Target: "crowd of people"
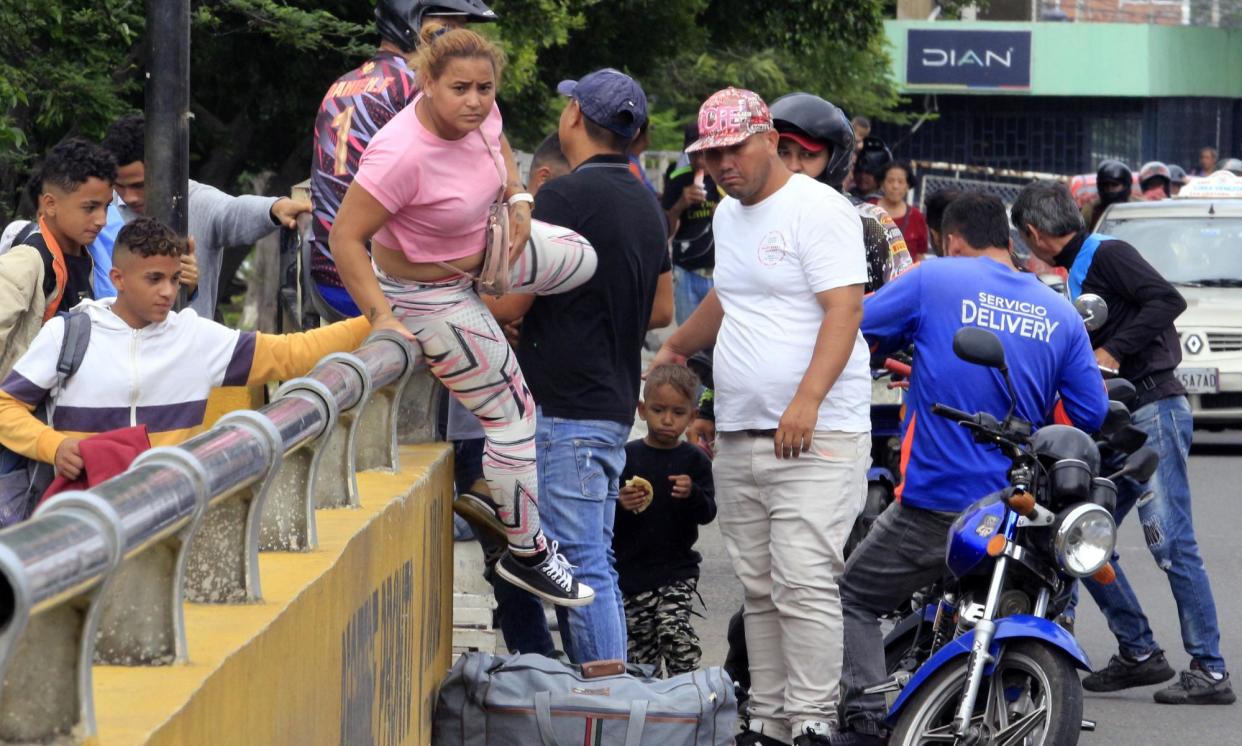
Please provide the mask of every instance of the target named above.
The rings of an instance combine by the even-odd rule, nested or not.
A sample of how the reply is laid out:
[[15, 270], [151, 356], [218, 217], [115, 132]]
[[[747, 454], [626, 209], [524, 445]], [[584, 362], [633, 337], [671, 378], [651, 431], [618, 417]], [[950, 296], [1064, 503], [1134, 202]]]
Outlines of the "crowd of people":
[[[479, 528], [509, 650], [554, 655], [542, 601], [556, 605], [562, 650], [574, 662], [625, 658], [673, 675], [698, 668], [703, 654], [691, 620], [699, 576], [698, 527], [717, 521], [743, 593], [749, 681], [748, 727], [738, 744], [884, 744], [884, 697], [863, 692], [886, 675], [877, 618], [941, 573], [948, 525], [968, 503], [1005, 485], [1005, 460], [929, 410], [933, 402], [1001, 412], [1009, 399], [996, 376], [953, 355], [953, 334], [970, 322], [966, 305], [994, 298], [993, 314], [1029, 307], [1040, 322], [1008, 325], [1000, 335], [1012, 361], [1018, 415], [1039, 424], [1060, 413], [1090, 433], [1108, 409], [1100, 368], [1116, 369], [1140, 390], [1133, 419], [1161, 455], [1147, 501], [1140, 485], [1123, 483], [1117, 515], [1157, 516], [1165, 531], [1150, 549], [1171, 580], [1191, 666], [1155, 699], [1172, 704], [1233, 702], [1211, 591], [1189, 518], [1190, 410], [1174, 372], [1181, 353], [1173, 323], [1185, 302], [1127, 243], [1090, 232], [1104, 206], [1133, 196], [1131, 171], [1115, 160], [1100, 165], [1097, 201], [1081, 212], [1065, 184], [1040, 182], [1025, 187], [1010, 211], [995, 195], [945, 190], [925, 197], [926, 215], [909, 202], [916, 173], [870, 133], [870, 122], [809, 93], [791, 93], [768, 103], [751, 91], [727, 87], [708, 98], [684, 133], [684, 152], [657, 190], [634, 164], [648, 142], [647, 99], [638, 80], [606, 68], [557, 86], [564, 102], [557, 129], [536, 148], [524, 183], [497, 104], [505, 58], [495, 43], [467, 27], [497, 17], [479, 2], [377, 2], [381, 44], [374, 56], [330, 85], [315, 119], [310, 201], [232, 196], [191, 181], [187, 238], [144, 215], [143, 119], [123, 116], [100, 145], [71, 138], [49, 152], [32, 182], [38, 215], [9, 229], [0, 263], [0, 463], [6, 523], [28, 515], [41, 489], [40, 464], [93, 484], [114, 472], [88, 443], [138, 435], [141, 447], [179, 442], [202, 426], [210, 389], [301, 375], [326, 353], [354, 348], [373, 330], [392, 330], [416, 343], [453, 400], [443, 417], [456, 454], [457, 510]], [[222, 250], [295, 222], [310, 212], [315, 290], [348, 321], [286, 336], [237, 332], [215, 322]], [[917, 350], [909, 393], [899, 497], [847, 561], [843, 549], [864, 497], [870, 454], [871, 356], [913, 345]], [[1118, 639], [1119, 654], [1083, 682], [1093, 692], [1160, 683], [1175, 676], [1116, 560], [1117, 584], [1084, 583]], [[1088, 334], [1072, 306], [1014, 260], [1011, 224], [1036, 256], [1109, 302], [1108, 323]], [[1149, 197], [1170, 197], [1185, 174], [1158, 162], [1142, 167], [1137, 185]], [[645, 373], [640, 358], [649, 329], [678, 324]], [[66, 351], [85, 345], [80, 367], [66, 368]], [[636, 411], [647, 434], [630, 441]]]

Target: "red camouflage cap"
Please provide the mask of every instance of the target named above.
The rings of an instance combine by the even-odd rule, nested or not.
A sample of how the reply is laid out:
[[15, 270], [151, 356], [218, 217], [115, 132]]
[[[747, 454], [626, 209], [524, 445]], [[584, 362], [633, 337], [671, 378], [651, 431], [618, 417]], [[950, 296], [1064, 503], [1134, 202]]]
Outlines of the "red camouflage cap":
[[769, 110], [762, 98], [752, 91], [730, 87], [717, 92], [707, 99], [701, 107], [698, 118], [699, 139], [686, 148], [686, 152], [694, 152], [708, 149], [728, 147], [741, 143], [752, 135], [773, 130], [773, 120]]

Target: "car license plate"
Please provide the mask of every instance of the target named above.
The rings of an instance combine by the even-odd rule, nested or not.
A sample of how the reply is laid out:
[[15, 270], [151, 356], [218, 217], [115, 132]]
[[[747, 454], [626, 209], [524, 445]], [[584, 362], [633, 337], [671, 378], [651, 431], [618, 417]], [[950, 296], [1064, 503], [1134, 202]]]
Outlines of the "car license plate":
[[1217, 368], [1178, 368], [1175, 374], [1189, 394], [1214, 394], [1219, 392], [1219, 373]]

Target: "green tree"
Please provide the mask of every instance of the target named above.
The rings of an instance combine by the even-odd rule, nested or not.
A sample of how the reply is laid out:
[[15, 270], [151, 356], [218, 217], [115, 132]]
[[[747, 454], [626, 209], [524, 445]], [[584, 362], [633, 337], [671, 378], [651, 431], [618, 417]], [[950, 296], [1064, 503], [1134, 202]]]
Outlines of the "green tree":
[[[501, 99], [509, 135], [517, 147], [531, 148], [554, 127], [561, 105], [554, 93], [556, 82], [606, 65], [626, 70], [642, 82], [651, 100], [654, 147], [671, 149], [680, 145], [679, 123], [693, 118], [703, 98], [727, 84], [747, 86], [770, 98], [795, 89], [822, 94], [852, 112], [883, 116], [898, 104], [882, 33], [883, 0], [494, 0], [503, 22], [480, 28], [503, 43], [508, 59]], [[306, 177], [311, 153], [311, 121], [329, 83], [371, 53], [378, 43], [373, 21], [374, 0], [193, 0], [191, 63], [191, 174], [199, 180], [236, 189], [251, 172], [275, 170], [274, 189], [282, 190]], [[98, 138], [118, 114], [143, 107], [144, 7], [142, 0], [6, 0], [0, 4], [0, 218], [14, 211], [34, 158], [68, 134]]]

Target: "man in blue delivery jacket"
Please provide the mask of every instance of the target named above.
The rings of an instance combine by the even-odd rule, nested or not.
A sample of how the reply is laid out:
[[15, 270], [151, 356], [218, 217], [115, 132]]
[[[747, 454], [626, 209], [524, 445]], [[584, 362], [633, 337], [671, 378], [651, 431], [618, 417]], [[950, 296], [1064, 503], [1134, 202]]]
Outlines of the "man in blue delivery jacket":
[[997, 449], [976, 444], [967, 430], [930, 412], [933, 404], [940, 403], [970, 412], [986, 411], [1001, 419], [1009, 409], [1009, 397], [1000, 372], [960, 360], [953, 352], [953, 335], [965, 325], [991, 329], [1003, 344], [1017, 398], [1015, 416], [1038, 425], [1050, 421], [1059, 396], [1071, 421], [1089, 432], [1099, 428], [1107, 411], [1107, 397], [1083, 323], [1072, 305], [1029, 273], [1019, 272], [1011, 260], [1008, 217], [1000, 199], [980, 193], [965, 193], [947, 207], [941, 223], [948, 258], [924, 263], [887, 285], [865, 301], [862, 331], [877, 353], [914, 346], [916, 350], [902, 452], [904, 480], [896, 501], [880, 518], [848, 562], [840, 584], [844, 619], [844, 710], [846, 731], [833, 738], [832, 744], [886, 744], [884, 696], [860, 696], [861, 689], [886, 679], [883, 644], [878, 617], [944, 574], [944, 548], [950, 526], [957, 514], [976, 500], [1007, 485], [1008, 460]]
[[[1073, 201], [1064, 185], [1049, 182], [1028, 185], [1014, 202], [1012, 218], [1033, 252], [1043, 260], [1068, 269], [1071, 298], [1085, 292], [1099, 295], [1109, 304], [1108, 322], [1090, 335], [1099, 365], [1116, 370], [1138, 390], [1132, 423], [1148, 434], [1147, 444], [1159, 453], [1157, 474], [1146, 486], [1127, 479], [1118, 483], [1117, 524], [1136, 506], [1150, 552], [1168, 577], [1178, 611], [1184, 648], [1191, 658], [1190, 666], [1172, 686], [1155, 692], [1155, 701], [1165, 704], [1231, 704], [1236, 700], [1220, 648], [1220, 630], [1211, 586], [1194, 532], [1188, 461], [1193, 432], [1192, 414], [1182, 385], [1174, 373], [1181, 360], [1181, 344], [1173, 322], [1187, 308], [1184, 298], [1130, 244], [1102, 234], [1088, 233], [1071, 216]], [[1107, 666], [1085, 678], [1082, 685], [1089, 691], [1106, 692], [1158, 683], [1174, 678], [1175, 673], [1157, 644], [1140, 602], [1116, 561], [1117, 581], [1106, 586], [1089, 579], [1083, 581], [1108, 621], [1120, 647]], [[1151, 499], [1138, 500], [1150, 489]]]

